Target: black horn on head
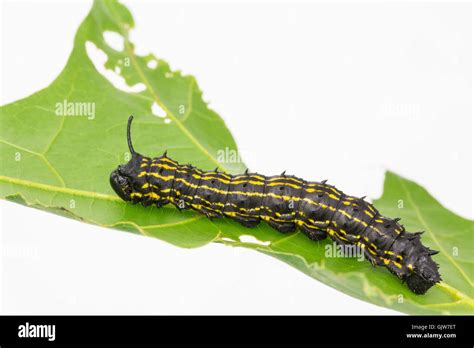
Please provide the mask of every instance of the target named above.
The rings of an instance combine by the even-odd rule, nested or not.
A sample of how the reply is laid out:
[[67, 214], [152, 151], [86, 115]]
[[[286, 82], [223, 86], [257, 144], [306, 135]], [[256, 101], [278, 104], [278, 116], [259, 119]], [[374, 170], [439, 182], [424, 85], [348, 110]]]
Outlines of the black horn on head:
[[129, 149], [131, 153], [132, 154], [136, 153], [133, 147], [131, 139], [131, 124], [133, 120], [133, 115], [130, 115], [129, 120], [128, 118], [127, 133], [127, 140]]

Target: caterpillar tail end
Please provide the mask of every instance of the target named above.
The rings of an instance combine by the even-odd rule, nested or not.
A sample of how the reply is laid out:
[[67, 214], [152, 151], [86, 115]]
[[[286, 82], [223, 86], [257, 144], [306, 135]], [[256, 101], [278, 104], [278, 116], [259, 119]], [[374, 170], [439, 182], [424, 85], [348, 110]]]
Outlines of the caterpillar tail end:
[[413, 272], [406, 274], [403, 278], [407, 285], [411, 291], [417, 294], [425, 294], [432, 286], [441, 281], [441, 277], [439, 271], [438, 272], [439, 267], [437, 263], [433, 261], [431, 257], [434, 253], [434, 251], [428, 251], [420, 256], [415, 265]]

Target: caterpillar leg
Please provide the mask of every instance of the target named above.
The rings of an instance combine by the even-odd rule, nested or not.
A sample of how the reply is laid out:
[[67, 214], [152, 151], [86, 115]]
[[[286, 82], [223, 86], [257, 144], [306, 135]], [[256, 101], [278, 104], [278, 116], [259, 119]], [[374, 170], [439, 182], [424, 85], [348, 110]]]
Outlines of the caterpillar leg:
[[206, 209], [199, 209], [201, 210], [197, 210], [202, 214], [205, 215], [207, 218], [212, 219], [218, 218], [222, 216], [222, 215], [216, 212]]
[[299, 228], [304, 234], [308, 236], [311, 240], [316, 241], [325, 240], [323, 239], [327, 238], [327, 233], [325, 232], [326, 231], [309, 228], [303, 225], [302, 224]]
[[147, 207], [153, 204], [154, 202], [151, 198], [145, 197], [141, 199], [140, 204], [145, 207]]
[[270, 220], [268, 220], [267, 223], [273, 228], [282, 233], [286, 233], [293, 232], [296, 230], [296, 226], [295, 223], [291, 222], [277, 222]]

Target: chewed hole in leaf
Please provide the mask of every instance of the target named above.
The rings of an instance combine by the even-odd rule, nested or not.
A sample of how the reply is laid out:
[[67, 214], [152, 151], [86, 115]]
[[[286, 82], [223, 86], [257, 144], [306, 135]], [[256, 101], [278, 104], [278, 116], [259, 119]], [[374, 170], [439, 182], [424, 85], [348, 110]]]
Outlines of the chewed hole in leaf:
[[166, 113], [161, 106], [160, 106], [155, 102], [154, 101], [151, 108], [153, 116], [154, 115], [162, 118], [166, 117]]
[[153, 60], [148, 61], [147, 63], [147, 67], [151, 69], [154, 69], [158, 66], [158, 62], [157, 61], [152, 59]]
[[124, 50], [124, 39], [121, 35], [116, 32], [109, 31], [105, 31], [103, 34], [104, 39], [107, 44], [108, 45], [115, 50], [120, 52]]
[[247, 235], [243, 235], [239, 237], [240, 242], [245, 243], [247, 243], [258, 244], [267, 246], [272, 242], [268, 241], [261, 241], [254, 237], [255, 236]]
[[130, 87], [126, 82], [125, 78], [113, 71], [105, 68], [105, 63], [107, 62], [108, 58], [107, 54], [102, 50], [97, 47], [93, 42], [87, 41], [85, 44], [87, 54], [89, 58], [98, 72], [103, 76], [116, 88], [122, 91], [129, 93], [138, 93], [144, 91], [147, 87], [142, 83], [138, 83]]
[[166, 125], [167, 124], [171, 123], [171, 119], [170, 118], [166, 118], [164, 121]]

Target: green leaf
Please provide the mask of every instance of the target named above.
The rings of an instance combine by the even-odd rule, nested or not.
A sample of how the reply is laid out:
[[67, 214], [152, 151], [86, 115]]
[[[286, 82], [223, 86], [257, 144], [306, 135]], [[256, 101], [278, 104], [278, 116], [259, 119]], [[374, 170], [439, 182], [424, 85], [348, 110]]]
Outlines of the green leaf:
[[[373, 268], [367, 261], [359, 262], [350, 258], [325, 257], [325, 247], [330, 241], [314, 243], [300, 233], [281, 235], [263, 223], [254, 229], [247, 229], [227, 219], [208, 220], [190, 211], [180, 213], [172, 207], [142, 207], [125, 203], [113, 193], [108, 180], [111, 170], [125, 161], [128, 154], [124, 133], [127, 116], [132, 112], [136, 118], [133, 130], [135, 148], [147, 155], [160, 155], [166, 148], [173, 158], [181, 162], [190, 162], [208, 171], [217, 167], [232, 173], [242, 172], [246, 167], [241, 163], [219, 163], [217, 151], [237, 151], [235, 142], [221, 118], [208, 107], [194, 78], [171, 70], [168, 64], [152, 55], [137, 56], [127, 34], [134, 24], [131, 14], [122, 4], [110, 1], [96, 1], [91, 11], [78, 30], [71, 55], [64, 70], [50, 86], [22, 100], [1, 107], [0, 156], [3, 165], [0, 170], [0, 196], [5, 199], [89, 223], [158, 238], [181, 247], [197, 247], [213, 242], [254, 249], [284, 261], [312, 277], [350, 295], [372, 303], [407, 313], [471, 314], [474, 307], [472, 297], [472, 222], [455, 215], [444, 208], [421, 187], [392, 173], [387, 174], [383, 197], [375, 202], [380, 211], [388, 216], [400, 216], [409, 230], [427, 230], [422, 240], [427, 245], [442, 252], [434, 258], [440, 263], [444, 281], [422, 296], [415, 295], [383, 268]], [[58, 106], [65, 101], [95, 103], [95, 117], [57, 116]], [[128, 86], [143, 84], [144, 90], [137, 92], [124, 91], [115, 87], [100, 71], [105, 68], [119, 72]], [[109, 46], [104, 38], [104, 32], [117, 32], [124, 40], [124, 50], [117, 50]], [[107, 54], [107, 61], [96, 67], [89, 56], [91, 47]], [[166, 112], [166, 117], [155, 116], [151, 110], [154, 104]], [[252, 236], [254, 241], [250, 242], [243, 236]], [[151, 62], [158, 62], [155, 69]], [[401, 199], [404, 208], [399, 208]]]

